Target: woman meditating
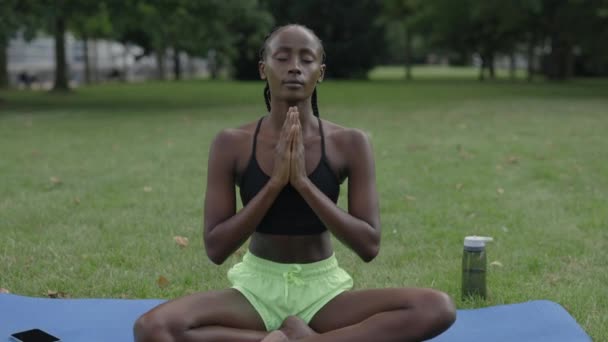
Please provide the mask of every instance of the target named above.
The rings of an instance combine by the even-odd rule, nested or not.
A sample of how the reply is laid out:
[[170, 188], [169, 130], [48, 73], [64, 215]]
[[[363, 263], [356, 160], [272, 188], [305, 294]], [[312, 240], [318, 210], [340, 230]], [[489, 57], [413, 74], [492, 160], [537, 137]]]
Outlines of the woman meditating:
[[[368, 137], [359, 130], [345, 127], [320, 119], [315, 88], [325, 74], [324, 51], [321, 41], [310, 29], [300, 25], [287, 25], [275, 29], [265, 41], [260, 54], [259, 74], [267, 82], [263, 94], [269, 114], [237, 128], [224, 130], [217, 135], [210, 148], [204, 215], [204, 242], [207, 255], [215, 264], [221, 264], [249, 239], [248, 250], [241, 261], [228, 271], [231, 289], [193, 294], [164, 303], [141, 316], [134, 325], [135, 341], [231, 341], [314, 341], [318, 342], [363, 341], [420, 341], [432, 338], [446, 330], [455, 320], [455, 305], [446, 294], [432, 289], [400, 288], [354, 290], [352, 278], [339, 266], [332, 247], [332, 234], [367, 263], [379, 253], [381, 232], [373, 153]], [[340, 184], [348, 180], [348, 208], [346, 212], [337, 206]], [[239, 187], [243, 208], [236, 212], [236, 186]]]

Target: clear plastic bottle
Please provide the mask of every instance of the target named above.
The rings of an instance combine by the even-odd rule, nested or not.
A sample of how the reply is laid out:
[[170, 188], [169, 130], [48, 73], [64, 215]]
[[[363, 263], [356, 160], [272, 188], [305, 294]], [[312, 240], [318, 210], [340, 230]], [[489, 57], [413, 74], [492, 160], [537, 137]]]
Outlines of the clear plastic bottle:
[[464, 240], [464, 246], [462, 264], [462, 296], [463, 300], [469, 297], [476, 296], [486, 299], [486, 253], [485, 248], [486, 242], [494, 240], [490, 237], [474, 236], [467, 236]]

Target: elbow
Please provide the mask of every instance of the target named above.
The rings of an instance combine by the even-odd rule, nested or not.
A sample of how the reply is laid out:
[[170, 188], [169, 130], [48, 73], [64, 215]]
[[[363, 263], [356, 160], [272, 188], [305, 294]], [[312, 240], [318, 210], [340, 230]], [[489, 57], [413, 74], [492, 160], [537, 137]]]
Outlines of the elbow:
[[207, 256], [211, 262], [215, 264], [216, 265], [221, 265], [226, 261], [227, 257], [215, 251], [207, 249], [206, 252]]
[[360, 254], [361, 259], [365, 262], [368, 263], [372, 261], [379, 254], [380, 246], [380, 239], [379, 235], [373, 239], [367, 244]]
[[379, 252], [379, 246], [380, 245], [376, 244], [375, 245], [368, 247], [364, 252], [360, 254], [361, 259], [365, 262], [368, 263], [375, 259]]
[[223, 254], [221, 248], [217, 248], [217, 244], [211, 243], [207, 240], [209, 239], [204, 239], [204, 246], [206, 254], [209, 260], [213, 263], [217, 265], [221, 265], [222, 264], [226, 261], [227, 257], [227, 256], [224, 252]]

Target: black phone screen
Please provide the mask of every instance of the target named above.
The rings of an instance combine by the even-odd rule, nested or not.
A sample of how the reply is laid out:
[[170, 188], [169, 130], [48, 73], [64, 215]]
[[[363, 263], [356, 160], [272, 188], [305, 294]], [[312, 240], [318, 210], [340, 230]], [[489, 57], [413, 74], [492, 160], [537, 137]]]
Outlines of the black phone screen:
[[20, 332], [10, 335], [14, 340], [22, 342], [53, 342], [60, 341], [58, 338], [43, 331], [39, 329], [34, 329]]

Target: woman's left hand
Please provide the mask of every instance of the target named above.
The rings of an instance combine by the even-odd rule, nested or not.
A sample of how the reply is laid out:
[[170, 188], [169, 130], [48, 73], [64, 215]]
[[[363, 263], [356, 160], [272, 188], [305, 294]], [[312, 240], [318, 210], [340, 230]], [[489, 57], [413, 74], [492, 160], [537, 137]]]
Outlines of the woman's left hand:
[[290, 178], [290, 182], [293, 187], [297, 189], [307, 178], [306, 172], [305, 161], [305, 151], [303, 141], [302, 131], [302, 127], [298, 118], [291, 128], [293, 137], [292, 141], [291, 150]]

